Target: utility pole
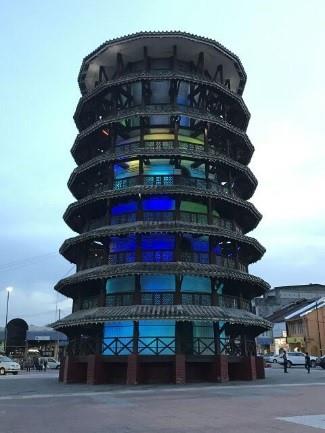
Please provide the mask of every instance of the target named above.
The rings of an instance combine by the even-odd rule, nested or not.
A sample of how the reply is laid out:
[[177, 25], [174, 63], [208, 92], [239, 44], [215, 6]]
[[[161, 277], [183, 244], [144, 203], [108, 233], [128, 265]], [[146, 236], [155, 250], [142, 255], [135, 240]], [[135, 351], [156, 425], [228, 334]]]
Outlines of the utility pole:
[[316, 299], [316, 312], [317, 322], [318, 334], [318, 338], [320, 351], [320, 355], [321, 357], [323, 353], [322, 352], [321, 337], [320, 330], [319, 317], [318, 306], [318, 302]]

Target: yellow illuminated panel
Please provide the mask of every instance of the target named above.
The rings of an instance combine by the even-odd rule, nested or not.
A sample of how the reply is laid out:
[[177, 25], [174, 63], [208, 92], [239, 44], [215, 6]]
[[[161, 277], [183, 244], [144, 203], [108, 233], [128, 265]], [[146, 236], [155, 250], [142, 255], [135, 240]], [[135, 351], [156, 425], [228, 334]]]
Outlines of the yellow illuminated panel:
[[145, 134], [144, 136], [144, 140], [157, 140], [161, 141], [170, 140], [174, 140], [175, 136], [174, 134], [167, 134], [161, 133], [163, 134]]

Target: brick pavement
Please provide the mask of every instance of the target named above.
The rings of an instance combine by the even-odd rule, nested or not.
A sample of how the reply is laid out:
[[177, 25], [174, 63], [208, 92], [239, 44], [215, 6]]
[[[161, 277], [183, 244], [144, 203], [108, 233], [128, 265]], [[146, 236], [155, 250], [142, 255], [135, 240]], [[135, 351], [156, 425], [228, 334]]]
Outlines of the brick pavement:
[[[150, 386], [116, 386], [62, 385], [57, 382], [57, 372], [50, 371], [46, 373], [25, 373], [18, 376], [0, 377], [0, 433], [58, 433], [71, 433], [144, 433], [148, 432], [159, 433], [169, 431], [173, 433], [214, 433], [218, 432], [227, 433], [275, 433], [320, 433], [325, 431], [325, 370], [314, 369], [309, 376], [302, 368], [291, 369], [285, 376], [280, 368], [266, 369], [266, 379], [257, 381], [211, 385], [206, 384]], [[317, 427], [312, 427], [300, 423], [304, 420], [310, 422], [312, 414], [314, 423]], [[303, 419], [290, 417], [309, 416]], [[319, 428], [323, 422], [324, 429]]]

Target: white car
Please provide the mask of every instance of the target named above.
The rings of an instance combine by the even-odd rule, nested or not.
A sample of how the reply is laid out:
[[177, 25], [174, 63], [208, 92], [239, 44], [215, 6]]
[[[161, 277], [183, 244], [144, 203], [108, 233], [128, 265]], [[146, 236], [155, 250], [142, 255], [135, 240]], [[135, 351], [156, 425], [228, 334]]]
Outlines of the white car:
[[5, 375], [8, 373], [12, 373], [13, 375], [17, 375], [20, 370], [20, 366], [19, 364], [8, 357], [4, 356], [0, 356], [0, 375]]
[[[296, 365], [305, 365], [305, 353], [301, 352], [287, 352], [287, 356], [288, 366], [289, 367]], [[312, 368], [316, 367], [317, 357], [315, 356], [310, 356], [311, 364]], [[280, 360], [278, 360], [278, 363], [283, 364], [283, 354], [280, 356]]]
[[269, 354], [271, 355], [266, 355], [264, 356], [264, 360], [269, 363], [273, 363], [275, 364], [279, 362], [281, 355]]
[[50, 369], [59, 369], [60, 367], [60, 362], [59, 362], [54, 358], [47, 358], [43, 357], [39, 359], [41, 360], [39, 361], [46, 360], [47, 362], [47, 368]]

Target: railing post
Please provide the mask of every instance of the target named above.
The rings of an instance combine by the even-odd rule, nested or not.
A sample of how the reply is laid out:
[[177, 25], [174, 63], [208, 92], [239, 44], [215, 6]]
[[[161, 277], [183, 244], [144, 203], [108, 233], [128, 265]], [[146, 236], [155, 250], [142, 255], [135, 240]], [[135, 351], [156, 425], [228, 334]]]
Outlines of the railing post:
[[138, 350], [139, 332], [139, 323], [138, 321], [134, 321], [133, 324], [133, 338], [132, 353], [134, 354], [138, 354]]
[[177, 306], [178, 305], [182, 303], [181, 294], [181, 285], [182, 279], [183, 277], [179, 275], [176, 275], [176, 280], [175, 295], [174, 302]]
[[135, 289], [133, 299], [133, 303], [136, 305], [140, 305], [141, 303], [141, 292], [140, 279], [140, 275], [136, 275], [135, 278]]

